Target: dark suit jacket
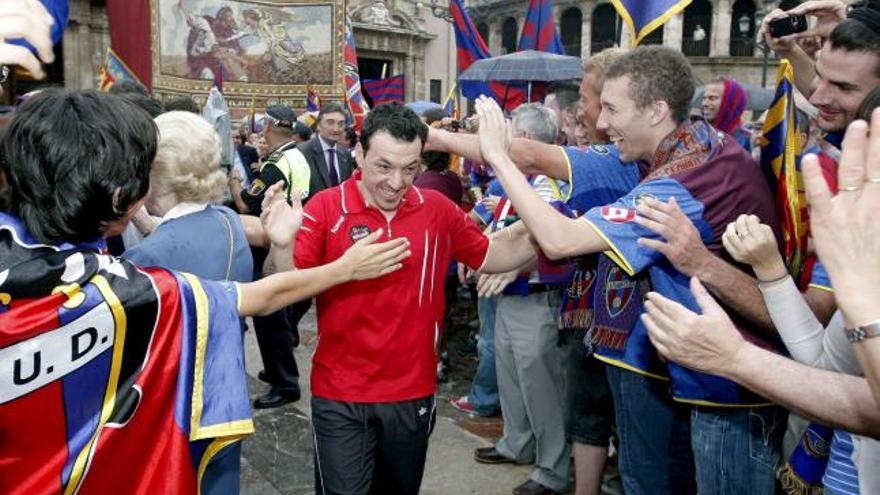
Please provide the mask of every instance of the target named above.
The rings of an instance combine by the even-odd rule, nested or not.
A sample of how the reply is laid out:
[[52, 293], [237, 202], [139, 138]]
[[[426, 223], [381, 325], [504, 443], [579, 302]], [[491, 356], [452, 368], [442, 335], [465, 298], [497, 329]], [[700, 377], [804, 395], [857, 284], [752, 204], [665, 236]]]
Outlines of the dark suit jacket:
[[[316, 135], [313, 139], [299, 145], [298, 149], [302, 152], [308, 163], [311, 171], [310, 186], [310, 197], [331, 186], [326, 156], [323, 150], [320, 140]], [[341, 182], [348, 179], [352, 174], [354, 169], [353, 162], [351, 155], [345, 147], [341, 147], [337, 144], [336, 158]]]

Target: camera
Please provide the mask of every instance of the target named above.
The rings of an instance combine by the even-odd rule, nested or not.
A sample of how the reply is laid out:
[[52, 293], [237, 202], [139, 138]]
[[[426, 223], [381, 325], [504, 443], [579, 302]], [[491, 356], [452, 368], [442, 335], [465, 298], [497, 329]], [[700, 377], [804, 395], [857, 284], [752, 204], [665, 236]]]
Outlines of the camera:
[[808, 27], [807, 20], [805, 15], [796, 15], [774, 20], [769, 23], [769, 30], [771, 37], [776, 38], [806, 31]]

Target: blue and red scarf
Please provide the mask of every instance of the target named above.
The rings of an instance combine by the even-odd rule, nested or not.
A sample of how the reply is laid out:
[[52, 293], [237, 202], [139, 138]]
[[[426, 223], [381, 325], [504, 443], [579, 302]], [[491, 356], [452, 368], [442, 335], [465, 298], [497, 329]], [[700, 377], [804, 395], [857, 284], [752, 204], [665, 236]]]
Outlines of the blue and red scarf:
[[747, 102], [747, 94], [740, 84], [735, 79], [729, 78], [724, 78], [724, 88], [717, 115], [713, 123], [714, 127], [719, 130], [732, 135], [736, 131], [742, 127], [741, 117], [746, 108]]

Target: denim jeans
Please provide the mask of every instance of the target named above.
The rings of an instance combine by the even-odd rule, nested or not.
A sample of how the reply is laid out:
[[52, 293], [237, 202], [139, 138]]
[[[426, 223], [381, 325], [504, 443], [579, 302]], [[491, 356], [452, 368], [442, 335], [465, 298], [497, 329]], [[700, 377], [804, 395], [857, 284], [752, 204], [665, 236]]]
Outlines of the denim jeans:
[[624, 491], [628, 495], [686, 495], [696, 493], [693, 458], [690, 446], [689, 406], [675, 403], [668, 394], [668, 382], [646, 377], [611, 365], [606, 365], [606, 372], [613, 397], [619, 444], [619, 463]]
[[780, 458], [782, 438], [784, 434], [787, 413], [778, 407], [766, 407], [751, 409], [726, 409], [694, 407], [691, 414], [692, 446], [696, 463], [696, 479], [700, 495], [743, 494], [773, 494], [775, 489], [775, 474]]
[[495, 317], [497, 305], [497, 297], [491, 298], [478, 298], [478, 309], [480, 324], [480, 334], [477, 347], [478, 351], [478, 365], [468, 398], [478, 414], [489, 415], [496, 413], [500, 408], [495, 359]]

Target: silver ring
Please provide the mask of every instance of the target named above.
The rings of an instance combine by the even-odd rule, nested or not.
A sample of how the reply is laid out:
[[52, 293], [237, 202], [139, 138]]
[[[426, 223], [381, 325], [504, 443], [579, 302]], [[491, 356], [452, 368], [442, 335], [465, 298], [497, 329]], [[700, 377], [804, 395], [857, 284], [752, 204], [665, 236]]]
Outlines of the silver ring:
[[856, 192], [861, 190], [863, 186], [859, 185], [857, 186], [839, 186], [838, 189], [841, 192]]

